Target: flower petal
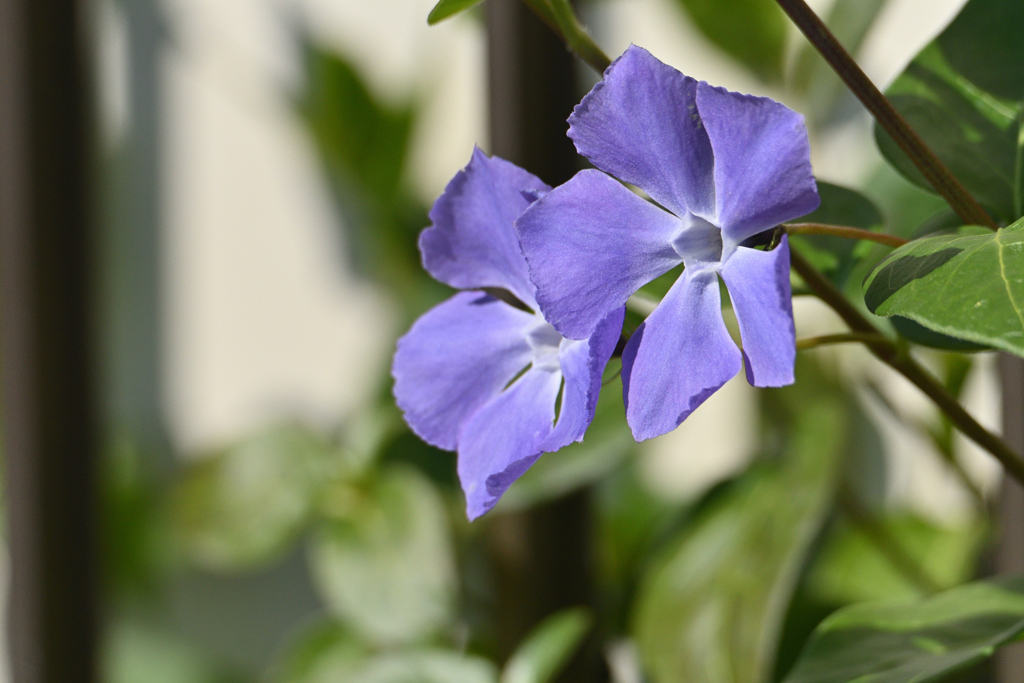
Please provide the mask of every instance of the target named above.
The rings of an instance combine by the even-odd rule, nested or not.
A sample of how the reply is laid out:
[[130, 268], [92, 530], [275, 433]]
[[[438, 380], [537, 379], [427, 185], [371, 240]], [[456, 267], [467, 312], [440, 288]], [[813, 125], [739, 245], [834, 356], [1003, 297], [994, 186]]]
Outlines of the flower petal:
[[723, 236], [736, 245], [751, 236], [781, 223], [806, 214], [818, 207], [819, 199], [811, 167], [808, 137], [802, 116], [772, 99], [739, 94], [701, 82], [697, 88], [697, 107], [714, 151], [717, 225], [723, 228]]
[[618, 308], [602, 320], [592, 336], [586, 341], [563, 340], [559, 355], [561, 370], [564, 380], [560, 410], [557, 422], [553, 431], [541, 446], [544, 451], [555, 451], [575, 441], [581, 441], [594, 416], [602, 384], [603, 372], [620, 338], [625, 312], [625, 308]]
[[752, 385], [760, 387], [777, 387], [793, 384], [796, 352], [791, 290], [789, 273], [790, 257], [787, 235], [773, 251], [761, 251], [740, 246], [726, 263], [721, 272], [729, 292], [739, 325], [742, 338], [747, 380]]
[[467, 501], [467, 516], [472, 520], [490, 510], [509, 486], [531, 466], [541, 454], [540, 445], [551, 432], [555, 413], [554, 406], [561, 380], [561, 373], [546, 369], [530, 369], [506, 390], [475, 413], [462, 430], [459, 438], [458, 461], [458, 473]]
[[655, 437], [673, 430], [706, 399], [739, 371], [742, 357], [728, 333], [722, 317], [717, 275], [712, 271], [684, 271], [659, 305], [631, 337], [623, 353], [623, 384], [627, 421], [637, 442]]
[[643, 48], [631, 46], [605, 72], [604, 77], [578, 105], [569, 119], [569, 137], [573, 139], [578, 151], [600, 169], [641, 188], [659, 203], [680, 216], [688, 211], [710, 219], [714, 214], [713, 154], [709, 141], [696, 109], [697, 82], [658, 60]]
[[440, 448], [455, 451], [463, 423], [495, 396], [530, 362], [532, 353], [524, 332], [534, 320], [533, 316], [481, 292], [462, 292], [426, 312], [398, 342], [392, 368], [395, 381], [393, 393], [411, 429], [424, 440]]
[[531, 277], [537, 286], [537, 299], [544, 316], [563, 335], [572, 339], [587, 339], [608, 313], [624, 305], [629, 296], [643, 285], [682, 262], [670, 241], [681, 224], [678, 218], [644, 200], [610, 177], [596, 170], [585, 170], [532, 205], [516, 223], [524, 254], [529, 264]]
[[535, 176], [500, 158], [489, 158], [476, 147], [469, 164], [452, 179], [429, 213], [433, 225], [422, 232], [419, 242], [424, 268], [439, 281], [461, 289], [495, 287], [507, 289], [529, 306], [535, 307], [534, 291], [515, 231], [514, 221], [530, 204], [529, 193], [541, 194], [551, 189]]

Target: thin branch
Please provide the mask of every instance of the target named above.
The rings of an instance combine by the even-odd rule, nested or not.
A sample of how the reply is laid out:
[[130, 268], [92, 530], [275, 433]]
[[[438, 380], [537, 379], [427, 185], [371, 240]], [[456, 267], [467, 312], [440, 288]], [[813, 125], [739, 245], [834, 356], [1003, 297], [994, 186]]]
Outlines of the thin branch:
[[582, 60], [593, 68], [601, 75], [611, 63], [610, 59], [597, 45], [579, 22], [573, 9], [568, 0], [548, 0], [555, 20], [568, 48]]
[[875, 118], [879, 124], [922, 173], [927, 180], [965, 223], [997, 229], [996, 223], [930, 149], [865, 74], [817, 15], [808, 6], [804, 0], [775, 0]]
[[853, 227], [814, 223], [791, 223], [782, 225], [787, 234], [803, 234], [831, 236], [849, 239], [872, 241], [890, 247], [897, 248], [910, 242], [909, 240], [896, 236]]
[[[978, 423], [941, 384], [908, 354], [887, 341], [886, 343], [864, 342], [875, 356], [903, 375], [923, 392], [942, 410], [964, 435], [989, 452], [1001, 462], [1007, 473], [1019, 482], [1024, 483], [1024, 460], [997, 436], [990, 432]], [[850, 301], [795, 250], [791, 250], [791, 266], [810, 288], [824, 302], [835, 310], [854, 332], [879, 334], [877, 329]]]
[[796, 340], [796, 347], [798, 351], [802, 351], [829, 345], [844, 343], [873, 343], [877, 344], [882, 343], [891, 343], [883, 334], [863, 333], [839, 333], [812, 337]]

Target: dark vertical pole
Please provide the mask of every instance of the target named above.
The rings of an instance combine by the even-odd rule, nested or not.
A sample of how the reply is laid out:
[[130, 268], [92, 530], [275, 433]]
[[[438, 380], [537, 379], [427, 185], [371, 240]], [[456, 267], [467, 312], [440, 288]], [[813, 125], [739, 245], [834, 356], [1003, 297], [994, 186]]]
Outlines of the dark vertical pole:
[[[520, 0], [489, 0], [487, 11], [491, 152], [521, 166], [553, 185], [567, 181], [577, 169], [578, 158], [567, 134], [566, 120], [579, 98], [574, 59], [550, 29], [537, 19]], [[592, 556], [589, 493], [584, 490], [524, 512], [499, 516], [491, 521], [491, 546], [497, 574], [498, 632], [502, 657], [506, 657], [543, 618], [562, 608], [593, 603]], [[596, 638], [568, 666], [559, 683], [588, 683], [607, 679]]]
[[86, 184], [88, 161], [81, 4], [75, 0], [0, 0], [0, 288], [0, 325], [3, 395], [2, 411], [11, 570], [9, 625], [11, 663], [16, 683], [89, 683], [94, 680], [93, 435], [89, 331], [88, 205]]
[[[1024, 487], [1010, 477], [1005, 477], [999, 507], [1000, 536], [996, 554], [996, 570], [998, 574], [1024, 574]], [[1002, 393], [1003, 437], [1011, 447], [1019, 453], [1024, 452], [1024, 360], [1007, 354], [1001, 354], [999, 360]], [[1019, 683], [1024, 680], [1024, 645], [1014, 645], [998, 652], [996, 663], [996, 683]]]

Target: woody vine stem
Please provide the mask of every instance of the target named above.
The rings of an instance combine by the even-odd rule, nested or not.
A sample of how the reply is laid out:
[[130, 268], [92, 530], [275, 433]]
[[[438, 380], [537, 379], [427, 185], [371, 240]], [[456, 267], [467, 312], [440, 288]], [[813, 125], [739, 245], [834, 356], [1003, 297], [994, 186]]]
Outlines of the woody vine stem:
[[[775, 0], [886, 131], [923, 174], [928, 181], [965, 223], [998, 229], [995, 222], [916, 133], [872, 82], [822, 21], [803, 0]], [[852, 331], [844, 340], [862, 342], [874, 355], [904, 376], [928, 396], [962, 433], [997, 458], [1010, 476], [1024, 484], [1024, 460], [1000, 438], [980, 425], [941, 384], [903, 348], [883, 335], [851, 302], [795, 250], [791, 250], [791, 266], [817, 297], [836, 311]], [[599, 48], [578, 21], [568, 0], [524, 0], [529, 7], [562, 38], [568, 49], [601, 74], [612, 62]], [[901, 239], [891, 236], [879, 238], [877, 233], [839, 226], [805, 225], [783, 226], [787, 231], [834, 235], [856, 239], [868, 239], [895, 247], [900, 245]]]

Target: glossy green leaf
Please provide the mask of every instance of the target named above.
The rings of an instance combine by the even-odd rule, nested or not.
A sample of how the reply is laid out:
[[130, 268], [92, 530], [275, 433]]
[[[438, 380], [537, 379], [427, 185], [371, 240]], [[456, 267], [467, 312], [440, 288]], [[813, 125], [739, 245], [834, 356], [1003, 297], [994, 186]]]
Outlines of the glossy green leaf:
[[951, 674], [987, 659], [998, 648], [1024, 633], [1024, 579], [1014, 579], [968, 584], [920, 601], [902, 601], [853, 605], [834, 613], [819, 626], [785, 683], [925, 683], [942, 680]]
[[[809, 590], [818, 600], [827, 604], [845, 604], [874, 600], [892, 600], [924, 597], [920, 589], [878, 546], [861, 528], [844, 521], [832, 531], [807, 579]], [[911, 514], [887, 515], [878, 521], [887, 534], [936, 586], [950, 588], [971, 578], [981, 549], [988, 538], [983, 524], [971, 523], [948, 527], [940, 526]]]
[[383, 644], [416, 642], [445, 626], [451, 618], [456, 586], [456, 579], [449, 527], [443, 501], [428, 479], [411, 468], [393, 467], [383, 471], [374, 479], [361, 487], [339, 484], [325, 491], [322, 504], [327, 518], [313, 539], [310, 561], [315, 583], [332, 611], [346, 624], [371, 641]]
[[864, 299], [869, 310], [880, 316], [901, 316], [912, 320], [933, 331], [1024, 356], [1024, 220], [996, 232], [974, 229], [955, 235], [938, 236], [915, 241], [896, 250], [876, 267], [864, 284]]
[[787, 33], [786, 18], [773, 0], [677, 0], [705, 36], [731, 56], [738, 60], [764, 81], [774, 82], [781, 79]]
[[176, 528], [191, 558], [203, 568], [220, 571], [247, 568], [267, 562], [288, 549], [308, 521], [320, 486], [337, 465], [340, 455], [313, 434], [294, 428], [282, 428], [269, 431], [215, 455], [206, 457], [188, 468], [173, 497]]
[[[971, 0], [952, 23], [919, 54], [886, 92], [895, 107], [973, 195], [1005, 225], [1024, 215], [1024, 175], [1020, 172], [1024, 157], [1024, 131], [1021, 126], [1024, 103], [1024, 48], [1024, 4], [1014, 0]], [[929, 187], [921, 174], [885, 133], [876, 126], [876, 138], [883, 154], [906, 176], [923, 187]]]
[[[855, 190], [820, 181], [816, 184], [822, 202], [815, 211], [792, 222], [799, 223], [818, 223], [848, 226], [879, 231], [884, 221], [882, 214], [872, 201]], [[838, 288], [844, 289], [852, 271], [860, 259], [870, 251], [871, 243], [829, 236], [813, 235], [792, 235], [790, 239], [791, 244], [821, 269]]]
[[770, 676], [781, 626], [805, 556], [830, 508], [840, 472], [847, 425], [842, 400], [825, 392], [798, 410], [784, 456], [756, 467], [708, 505], [649, 572], [640, 589], [635, 616], [634, 634], [644, 665], [655, 683], [760, 683]]
[[434, 25], [454, 15], [469, 9], [479, 4], [482, 0], [440, 0], [429, 13], [427, 21], [429, 25]]
[[517, 649], [507, 663], [501, 677], [501, 683], [550, 683], [566, 665], [592, 626], [592, 618], [587, 610], [582, 608], [573, 608], [558, 613], [548, 618], [537, 627]]

